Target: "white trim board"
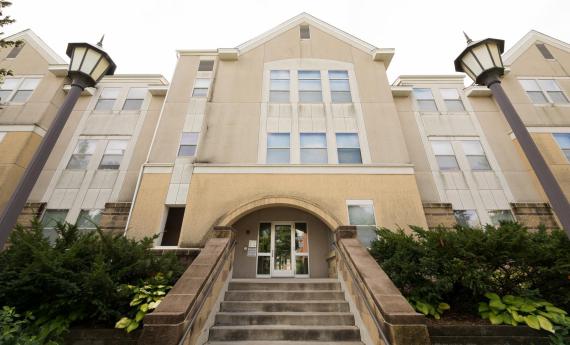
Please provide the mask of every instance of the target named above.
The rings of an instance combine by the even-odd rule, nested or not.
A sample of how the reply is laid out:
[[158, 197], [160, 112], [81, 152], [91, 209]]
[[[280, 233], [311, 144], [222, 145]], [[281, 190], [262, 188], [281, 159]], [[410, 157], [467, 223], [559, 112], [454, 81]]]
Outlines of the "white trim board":
[[363, 175], [414, 175], [414, 169], [412, 165], [332, 165], [327, 165], [195, 165], [193, 174], [340, 174]]
[[37, 125], [0, 125], [0, 132], [32, 132], [42, 137], [46, 134], [46, 130], [42, 128]]

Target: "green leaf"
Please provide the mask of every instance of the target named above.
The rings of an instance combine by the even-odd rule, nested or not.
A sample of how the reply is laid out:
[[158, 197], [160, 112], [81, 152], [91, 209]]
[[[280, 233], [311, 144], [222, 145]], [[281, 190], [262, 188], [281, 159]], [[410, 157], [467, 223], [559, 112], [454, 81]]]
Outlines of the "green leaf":
[[429, 314], [429, 307], [425, 304], [421, 302], [417, 302], [416, 305], [416, 309], [422, 313], [422, 314], [427, 315]]
[[524, 322], [524, 317], [517, 313], [519, 312], [516, 311], [511, 311], [511, 315], [514, 321], [517, 321], [515, 322], [520, 323]]
[[139, 322], [143, 319], [146, 314], [147, 313], [139, 310], [136, 315], [135, 317], [135, 321], [138, 322]]
[[125, 328], [130, 324], [132, 320], [131, 319], [127, 317], [123, 317], [115, 324], [115, 328], [121, 329]]
[[489, 304], [490, 307], [494, 309], [500, 310], [504, 310], [506, 309], [506, 305], [501, 302], [500, 300], [492, 299]]
[[529, 315], [524, 317], [525, 323], [530, 327], [537, 330], [540, 330], [540, 323], [536, 315]]
[[483, 319], [489, 319], [489, 318], [492, 313], [493, 312], [487, 311], [483, 312], [480, 313], [480, 314]]
[[152, 310], [156, 308], [160, 303], [161, 302], [159, 299], [158, 301], [152, 302], [148, 304], [148, 310]]
[[503, 323], [503, 319], [500, 315], [494, 314], [490, 314], [489, 317], [490, 322], [494, 325], [499, 325]]
[[507, 324], [513, 324], [514, 321], [510, 314], [507, 312], [502, 312], [504, 313], [500, 314], [501, 318], [502, 318], [504, 323]]
[[479, 304], [478, 311], [480, 313], [490, 311], [490, 309], [488, 303], [484, 302], [480, 302]]
[[539, 322], [541, 328], [552, 333], [555, 333], [553, 327], [552, 323], [546, 318], [540, 315], [538, 315], [537, 318]]
[[530, 313], [536, 310], [536, 307], [530, 304], [523, 304], [522, 306], [521, 304], [520, 310], [521, 312]]
[[548, 312], [556, 313], [560, 314], [567, 315], [567, 313], [566, 311], [556, 307], [547, 305], [546, 307], [545, 307]]
[[514, 305], [515, 305], [516, 297], [512, 295], [505, 295], [502, 299], [503, 302], [507, 304]]
[[491, 300], [499, 300], [500, 302], [501, 298], [495, 293], [485, 293], [485, 297], [486, 297]]
[[128, 333], [129, 333], [138, 328], [139, 327], [139, 323], [135, 321], [132, 321], [129, 325], [126, 330], [127, 332]]
[[147, 312], [149, 308], [149, 304], [148, 303], [144, 303], [146, 304], [143, 304], [139, 306], [139, 310], [146, 313]]
[[450, 309], [450, 305], [446, 303], [439, 303], [438, 307], [438, 311], [439, 310], [443, 311], [448, 310]]

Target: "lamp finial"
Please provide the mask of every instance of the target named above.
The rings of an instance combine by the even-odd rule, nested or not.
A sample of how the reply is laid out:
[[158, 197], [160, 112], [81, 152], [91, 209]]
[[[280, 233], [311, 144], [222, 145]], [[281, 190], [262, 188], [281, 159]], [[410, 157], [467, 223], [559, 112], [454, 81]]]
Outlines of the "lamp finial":
[[464, 30], [463, 33], [466, 39], [468, 45], [469, 44], [473, 42], [473, 41], [465, 32]]
[[103, 34], [101, 38], [97, 44], [97, 46], [100, 46], [98, 47], [103, 48], [103, 42], [105, 35]]

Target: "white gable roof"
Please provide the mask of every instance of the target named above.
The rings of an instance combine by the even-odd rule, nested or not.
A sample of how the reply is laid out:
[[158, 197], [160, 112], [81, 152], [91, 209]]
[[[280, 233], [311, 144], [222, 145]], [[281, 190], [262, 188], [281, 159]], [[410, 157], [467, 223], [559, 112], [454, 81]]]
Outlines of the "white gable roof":
[[18, 40], [22, 40], [26, 41], [26, 44], [29, 44], [35, 48], [49, 64], [55, 65], [62, 64], [67, 64], [67, 62], [52, 49], [38, 36], [30, 29], [25, 30], [5, 38], [6, 40], [10, 40], [14, 41]]
[[531, 46], [537, 42], [545, 43], [563, 50], [570, 52], [570, 44], [547, 35], [542, 33], [535, 30], [531, 30], [522, 38], [511, 48], [507, 52], [503, 54], [503, 60], [505, 65], [510, 65]]

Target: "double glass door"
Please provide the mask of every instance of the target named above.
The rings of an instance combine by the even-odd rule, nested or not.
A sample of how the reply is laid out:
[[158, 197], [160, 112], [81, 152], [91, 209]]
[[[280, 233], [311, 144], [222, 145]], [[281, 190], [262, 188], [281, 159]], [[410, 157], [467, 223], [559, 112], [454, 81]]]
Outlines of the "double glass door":
[[309, 266], [308, 233], [306, 223], [294, 222], [268, 222], [266, 223], [260, 223], [258, 237], [257, 272], [257, 277], [309, 277]]

